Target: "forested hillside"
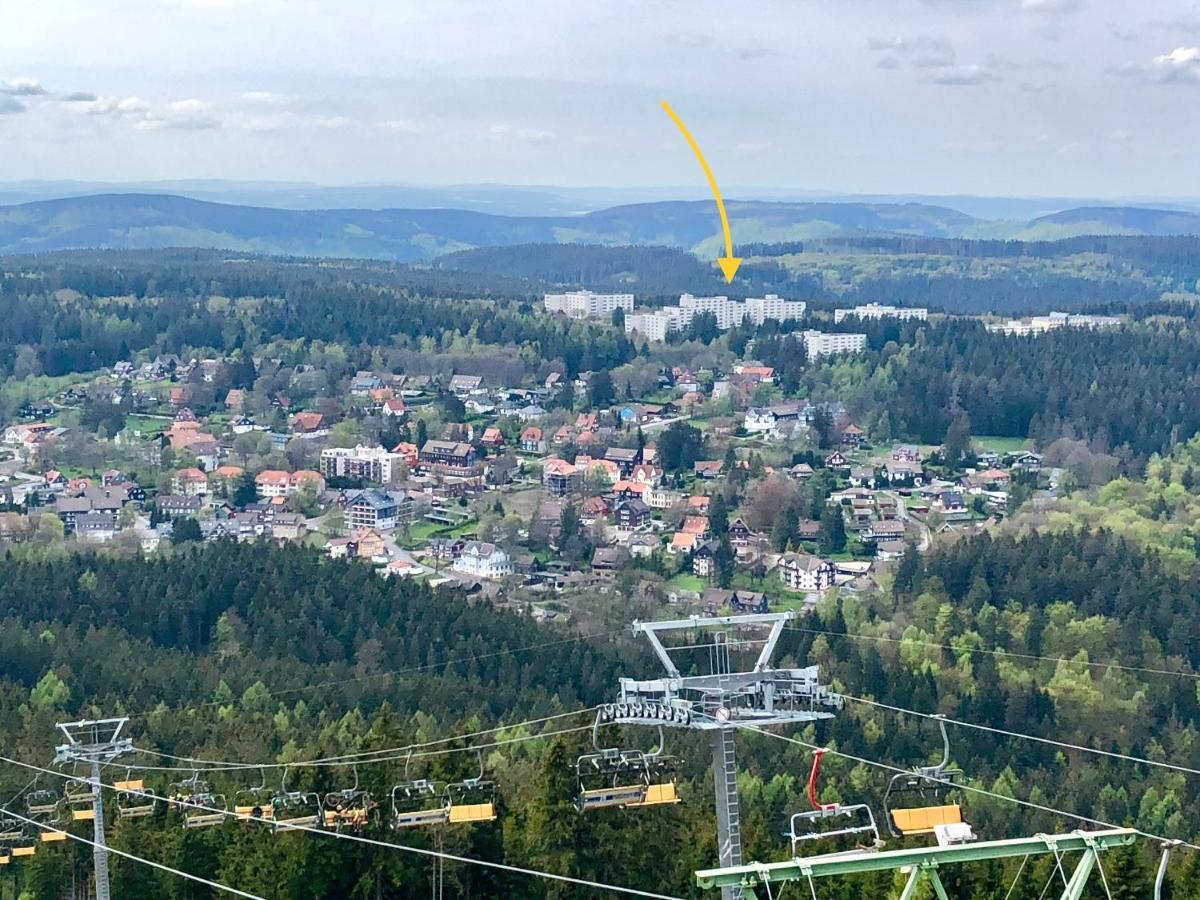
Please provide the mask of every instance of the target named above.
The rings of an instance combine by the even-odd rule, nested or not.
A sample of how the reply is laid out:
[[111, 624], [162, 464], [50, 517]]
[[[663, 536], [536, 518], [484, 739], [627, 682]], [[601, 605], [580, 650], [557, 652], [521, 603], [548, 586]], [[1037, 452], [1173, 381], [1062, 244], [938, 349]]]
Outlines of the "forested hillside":
[[[75, 556], [0, 560], [5, 595], [0, 650], [8, 664], [0, 688], [0, 715], [11, 727], [5, 749], [30, 762], [46, 762], [56, 718], [94, 711], [130, 713], [136, 746], [209, 759], [275, 763], [402, 745], [589, 706], [613, 696], [617, 674], [654, 671], [657, 663], [627, 637], [578, 638], [413, 585], [380, 579], [365, 568], [319, 560], [308, 551], [219, 543], [152, 560]], [[782, 661], [815, 662], [851, 699], [833, 722], [792, 735], [882, 763], [910, 766], [936, 754], [938, 738], [926, 722], [861, 703], [872, 700], [920, 712], [1196, 767], [1198, 754], [1196, 584], [1108, 534], [1067, 533], [1052, 537], [965, 540], [897, 571], [894, 589], [830, 600], [785, 635]], [[485, 762], [502, 787], [498, 822], [447, 831], [444, 846], [453, 852], [682, 896], [696, 895], [689, 874], [714, 860], [707, 747], [698, 737], [671, 734], [668, 749], [681, 757], [684, 804], [663, 809], [579, 815], [572, 807], [574, 758], [589, 747], [587, 715], [560, 723], [583, 731], [493, 748]], [[239, 825], [188, 833], [162, 812], [148, 819], [115, 822], [114, 844], [272, 898], [407, 896], [429, 876], [426, 859], [314, 835], [276, 835]], [[997, 794], [1158, 833], [1190, 834], [1200, 825], [1184, 775], [957, 727], [952, 729], [954, 759], [974, 785]], [[754, 859], [780, 858], [783, 820], [801, 805], [808, 750], [765, 735], [739, 736], [747, 854]], [[466, 896], [579, 896], [585, 890], [448, 862], [446, 881]], [[1078, 824], [968, 792], [963, 807], [980, 834], [999, 837]], [[831, 759], [824, 798], [879, 802], [888, 772]], [[200, 897], [207, 893], [117, 860], [116, 897]], [[45, 853], [30, 861], [25, 884], [31, 900], [51, 900], [70, 876], [69, 854]], [[961, 888], [980, 898], [1003, 897], [1014, 871], [976, 865], [963, 870]], [[380, 798], [405, 774], [402, 754], [389, 762], [358, 766], [362, 783]], [[422, 772], [460, 779], [478, 765], [470, 753], [421, 760]], [[293, 785], [335, 790], [352, 774], [335, 769], [295, 767]], [[278, 778], [255, 770], [209, 775], [228, 794]], [[1145, 875], [1144, 860], [1133, 852], [1109, 870], [1109, 878], [1129, 887]], [[1174, 873], [1175, 897], [1200, 897], [1200, 867], [1192, 863]], [[387, 842], [429, 847], [432, 834], [368, 831]], [[861, 896], [864, 881], [826, 886], [831, 897]], [[160, 788], [191, 773], [186, 769], [144, 775]], [[3, 768], [6, 794], [26, 784], [20, 769]], [[1031, 872], [1032, 897], [1052, 870], [1044, 860]], [[555, 723], [509, 733], [509, 737], [561, 728]], [[888, 885], [877, 881], [867, 894], [880, 897]]]

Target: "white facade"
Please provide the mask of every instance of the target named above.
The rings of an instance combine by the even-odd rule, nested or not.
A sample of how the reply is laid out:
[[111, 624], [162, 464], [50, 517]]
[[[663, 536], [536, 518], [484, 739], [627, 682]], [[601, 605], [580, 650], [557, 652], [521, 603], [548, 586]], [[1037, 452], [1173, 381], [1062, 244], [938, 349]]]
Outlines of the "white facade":
[[544, 301], [546, 311], [562, 313], [573, 319], [602, 318], [610, 318], [616, 309], [623, 309], [627, 314], [633, 311], [634, 298], [633, 294], [597, 294], [585, 290], [558, 294], [545, 294]]
[[1040, 334], [1063, 327], [1094, 329], [1115, 327], [1121, 324], [1121, 319], [1115, 316], [1077, 315], [1058, 312], [1052, 312], [1046, 316], [1036, 316], [1026, 320], [1014, 319], [996, 324], [986, 325], [987, 331], [1013, 336], [1023, 336]]
[[866, 335], [859, 333], [825, 333], [813, 330], [807, 330], [801, 333], [805, 346], [806, 358], [810, 360], [825, 356], [846, 353], [858, 353], [866, 350]]
[[768, 294], [761, 298], [748, 297], [745, 301], [746, 312], [745, 316], [752, 324], [759, 326], [770, 320], [780, 322], [799, 320], [804, 316], [807, 304], [803, 301], [786, 300], [774, 294]]
[[453, 563], [451, 567], [455, 572], [485, 579], [498, 579], [513, 573], [513, 566], [508, 554], [493, 544], [471, 540], [465, 545], [461, 555]]
[[885, 318], [895, 318], [901, 320], [926, 320], [928, 315], [927, 308], [905, 307], [899, 307], [871, 303], [857, 306], [852, 309], [836, 309], [834, 315], [834, 323], [839, 323], [848, 317], [877, 320]]
[[744, 301], [732, 300], [724, 295], [701, 297], [683, 293], [677, 306], [625, 315], [625, 329], [627, 334], [636, 332], [653, 341], [665, 340], [669, 333], [687, 328], [697, 314], [708, 313], [713, 315], [720, 330], [728, 330], [748, 321], [755, 325], [760, 325], [769, 320], [784, 322], [802, 318], [806, 309], [806, 302], [787, 300], [771, 293], [762, 298], [748, 298]]
[[786, 587], [794, 591], [810, 593], [822, 591], [832, 586], [834, 582], [835, 570], [832, 564], [819, 558], [806, 554], [791, 553], [779, 558], [778, 569], [781, 580]]
[[361, 445], [351, 448], [328, 448], [322, 451], [320, 457], [320, 471], [325, 478], [338, 477], [362, 478], [376, 483], [387, 484], [393, 480], [393, 474], [405, 460], [403, 454], [391, 453], [381, 446], [370, 447]]

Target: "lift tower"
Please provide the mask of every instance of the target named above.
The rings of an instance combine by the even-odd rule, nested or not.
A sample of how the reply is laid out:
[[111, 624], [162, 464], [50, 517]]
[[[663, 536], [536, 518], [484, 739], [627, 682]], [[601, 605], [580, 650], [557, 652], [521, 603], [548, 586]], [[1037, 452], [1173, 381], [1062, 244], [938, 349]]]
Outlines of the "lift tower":
[[[785, 624], [796, 617], [792, 612], [711, 617], [694, 616], [683, 620], [632, 623], [632, 632], [646, 636], [667, 674], [663, 677], [646, 680], [620, 678], [620, 701], [600, 707], [601, 723], [684, 728], [709, 732], [712, 750], [720, 865], [724, 867], [741, 865], [742, 856], [739, 801], [737, 792], [734, 729], [748, 725], [760, 727], [801, 723], [831, 717], [843, 699], [818, 682], [818, 667], [772, 668], [772, 657]], [[669, 649], [661, 639], [668, 633], [705, 631], [710, 634], [708, 673], [683, 675], [671, 656]], [[738, 672], [731, 660], [731, 651], [739, 648], [740, 635], [751, 629], [760, 633], [769, 629], [751, 669]], [[743, 894], [738, 886], [722, 886], [724, 900], [739, 900]]]
[[56, 764], [71, 764], [86, 763], [90, 765], [90, 778], [94, 843], [93, 851], [97, 900], [110, 900], [108, 860], [103, 813], [101, 766], [132, 750], [132, 739], [120, 736], [129, 718], [100, 719], [57, 724], [68, 742], [56, 748]]

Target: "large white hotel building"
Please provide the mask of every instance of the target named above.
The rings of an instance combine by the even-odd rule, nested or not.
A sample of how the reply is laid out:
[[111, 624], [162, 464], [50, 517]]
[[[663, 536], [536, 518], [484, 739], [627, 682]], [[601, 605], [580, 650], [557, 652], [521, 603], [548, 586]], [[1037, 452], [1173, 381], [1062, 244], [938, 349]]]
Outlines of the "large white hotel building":
[[927, 308], [909, 307], [900, 307], [870, 303], [857, 306], [851, 309], [835, 309], [834, 314], [834, 322], [839, 323], [850, 316], [862, 319], [872, 319], [895, 318], [901, 320], [926, 320], [928, 316]]
[[677, 306], [639, 312], [625, 315], [625, 333], [637, 333], [652, 341], [663, 341], [669, 333], [687, 328], [697, 314], [708, 313], [713, 315], [720, 330], [727, 330], [748, 321], [757, 326], [769, 320], [783, 322], [801, 319], [807, 309], [804, 301], [787, 300], [773, 294], [757, 298], [748, 298], [743, 301], [733, 300], [726, 296], [699, 297], [686, 293], [681, 295]]
[[544, 301], [546, 311], [562, 313], [573, 319], [609, 319], [616, 309], [623, 309], [627, 314], [633, 311], [634, 294], [598, 294], [585, 290], [558, 294], [545, 294]]

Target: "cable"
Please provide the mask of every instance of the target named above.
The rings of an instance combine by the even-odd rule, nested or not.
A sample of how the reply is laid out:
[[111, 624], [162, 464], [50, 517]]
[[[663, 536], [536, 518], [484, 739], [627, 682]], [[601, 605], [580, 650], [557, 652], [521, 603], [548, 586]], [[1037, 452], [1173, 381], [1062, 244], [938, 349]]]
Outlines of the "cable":
[[[592, 727], [587, 726], [507, 739], [487, 744], [441, 751], [412, 752], [419, 749], [561, 719], [596, 712], [597, 706], [578, 710], [425, 742], [358, 753], [285, 763], [249, 763], [222, 761], [174, 755], [159, 751], [135, 747], [134, 752], [163, 758], [188, 764], [196, 764], [208, 772], [292, 768], [363, 765], [397, 760], [411, 757], [416, 758], [477, 750], [582, 730]], [[179, 767], [137, 765], [122, 764], [128, 768], [141, 771], [179, 771]]]
[[[299, 831], [349, 840], [369, 845], [398, 850], [542, 878], [597, 889], [658, 900], [685, 900], [680, 897], [609, 884], [491, 861], [378, 840], [362, 836], [299, 825], [281, 825], [256, 817], [182, 800], [171, 800], [172, 805], [208, 812], [222, 814], [231, 819], [261, 824], [284, 831]], [[6, 757], [0, 755], [0, 762], [16, 765], [31, 770], [64, 778], [72, 777], [65, 774]], [[160, 800], [159, 796], [147, 791], [125, 790], [127, 794]], [[114, 785], [98, 782], [101, 787], [113, 791], [117, 790]], [[246, 894], [241, 894], [256, 900], [265, 900]]]
[[[328, 687], [338, 686], [437, 668], [460, 662], [469, 662], [516, 654], [539, 649], [598, 638], [608, 637], [622, 632], [626, 629], [616, 629], [608, 631], [576, 635], [572, 637], [489, 653], [446, 658], [437, 662], [430, 663], [350, 678], [333, 680], [289, 688], [267, 691], [266, 696], [275, 697]], [[179, 707], [177, 711], [194, 710], [223, 705], [218, 701], [207, 701]], [[127, 716], [131, 720], [145, 719], [157, 714], [149, 712]]]
[[878, 701], [841, 694], [844, 699], [854, 702], [899, 713], [926, 719], [936, 719], [950, 724], [1000, 735], [1032, 741], [1057, 747], [1170, 770], [1192, 775], [1200, 775], [1200, 769], [1163, 762], [1112, 751], [1107, 751], [1053, 739], [1016, 732], [957, 719], [933, 715], [890, 705]]
[[1108, 669], [1158, 675], [1166, 675], [1200, 681], [1200, 674], [1155, 668], [1126, 665], [1113, 662], [1097, 662], [1061, 657], [1051, 657], [992, 648], [961, 647], [914, 639], [846, 633], [788, 625], [785, 629], [797, 632], [858, 640], [898, 644], [909, 643], [930, 648], [947, 650], [957, 653], [985, 654], [1000, 657], [1088, 666], [1093, 668]]
[[[135, 855], [106, 845], [103, 850], [121, 857], [147, 865], [159, 870], [250, 900], [266, 900], [266, 898], [253, 894], [150, 860]], [[58, 829], [4, 808], [3, 813], [48, 832], [62, 833], [72, 840], [97, 848], [100, 846], [96, 842], [62, 829]]]
[[[967, 784], [960, 784], [936, 777], [925, 776], [926, 780], [991, 798], [1111, 829], [1123, 828], [1122, 826], [1026, 800], [1007, 796]], [[851, 761], [882, 769], [897, 774], [912, 774], [912, 770], [902, 768], [829, 748], [823, 748], [799, 739], [771, 732], [750, 723], [738, 722], [727, 722], [723, 725], [745, 729], [812, 750], [823, 749], [828, 753]], [[1178, 840], [1173, 838], [1168, 838], [1138, 829], [1130, 828], [1137, 834], [1160, 842]], [[1195, 850], [1200, 850], [1200, 845], [1180, 840], [1180, 845]], [[715, 717], [705, 716], [716, 722]]]

